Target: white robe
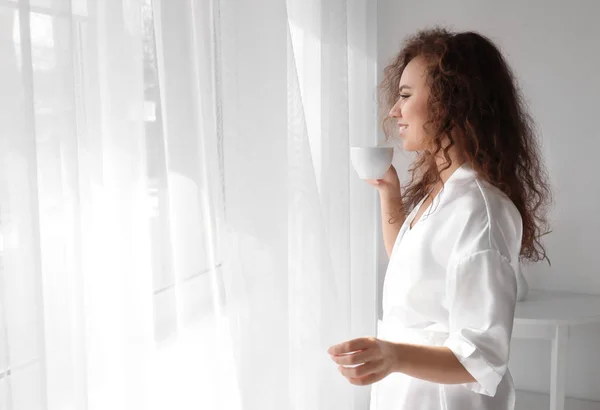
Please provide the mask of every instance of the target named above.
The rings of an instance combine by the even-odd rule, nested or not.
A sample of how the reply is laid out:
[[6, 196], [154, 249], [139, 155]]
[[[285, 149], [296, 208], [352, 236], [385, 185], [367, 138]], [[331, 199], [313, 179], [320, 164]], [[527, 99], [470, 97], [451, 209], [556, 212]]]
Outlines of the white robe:
[[412, 228], [409, 226], [421, 204], [416, 206], [406, 219], [395, 242], [384, 281], [383, 298], [383, 320], [378, 323], [378, 338], [391, 341], [448, 347], [477, 382], [452, 385], [438, 384], [395, 373], [372, 385], [370, 410], [513, 410], [515, 398], [513, 381], [507, 366], [517, 292], [516, 273], [519, 267], [522, 232], [522, 219], [517, 209], [510, 199], [494, 186], [478, 178], [474, 170], [467, 165], [462, 165], [447, 181], [444, 188]]

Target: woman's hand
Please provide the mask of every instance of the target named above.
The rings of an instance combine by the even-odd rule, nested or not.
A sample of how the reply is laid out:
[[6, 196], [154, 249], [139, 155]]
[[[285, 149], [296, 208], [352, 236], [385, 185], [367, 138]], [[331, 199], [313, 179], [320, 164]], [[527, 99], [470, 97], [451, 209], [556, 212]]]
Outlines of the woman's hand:
[[370, 179], [364, 180], [368, 183], [378, 189], [380, 195], [390, 198], [400, 197], [400, 182], [396, 170], [392, 164], [382, 179]]
[[[342, 343], [329, 348], [328, 352], [331, 356], [332, 360], [338, 364], [338, 369], [353, 385], [368, 385], [376, 382], [384, 378], [394, 371], [398, 361], [397, 345], [391, 342], [378, 339], [374, 337], [363, 337]], [[343, 367], [348, 365], [356, 367]]]

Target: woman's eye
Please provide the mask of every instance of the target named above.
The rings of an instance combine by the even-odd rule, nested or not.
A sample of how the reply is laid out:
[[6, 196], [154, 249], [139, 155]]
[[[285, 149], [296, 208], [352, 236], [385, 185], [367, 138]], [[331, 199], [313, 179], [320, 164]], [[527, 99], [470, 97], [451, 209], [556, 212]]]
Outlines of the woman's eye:
[[410, 95], [402, 94], [400, 96], [401, 99], [406, 99], [410, 97]]

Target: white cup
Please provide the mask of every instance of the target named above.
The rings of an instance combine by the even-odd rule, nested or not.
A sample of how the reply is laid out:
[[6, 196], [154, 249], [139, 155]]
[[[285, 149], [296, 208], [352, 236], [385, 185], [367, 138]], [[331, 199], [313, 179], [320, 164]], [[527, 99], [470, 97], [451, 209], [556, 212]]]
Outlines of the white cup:
[[394, 147], [351, 147], [351, 161], [356, 172], [361, 179], [381, 179], [385, 174], [392, 164], [393, 154]]

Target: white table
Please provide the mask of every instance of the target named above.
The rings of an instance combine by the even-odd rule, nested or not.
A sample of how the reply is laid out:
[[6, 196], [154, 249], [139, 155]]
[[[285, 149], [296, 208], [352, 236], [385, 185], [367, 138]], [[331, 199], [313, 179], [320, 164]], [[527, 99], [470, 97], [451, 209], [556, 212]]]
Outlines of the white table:
[[531, 290], [527, 296], [525, 301], [517, 303], [513, 331], [513, 338], [532, 338], [548, 340], [552, 341], [551, 363], [550, 410], [564, 410], [565, 390], [569, 332], [570, 327], [578, 325], [600, 324], [600, 295], [592, 295], [564, 292], [535, 291]]

